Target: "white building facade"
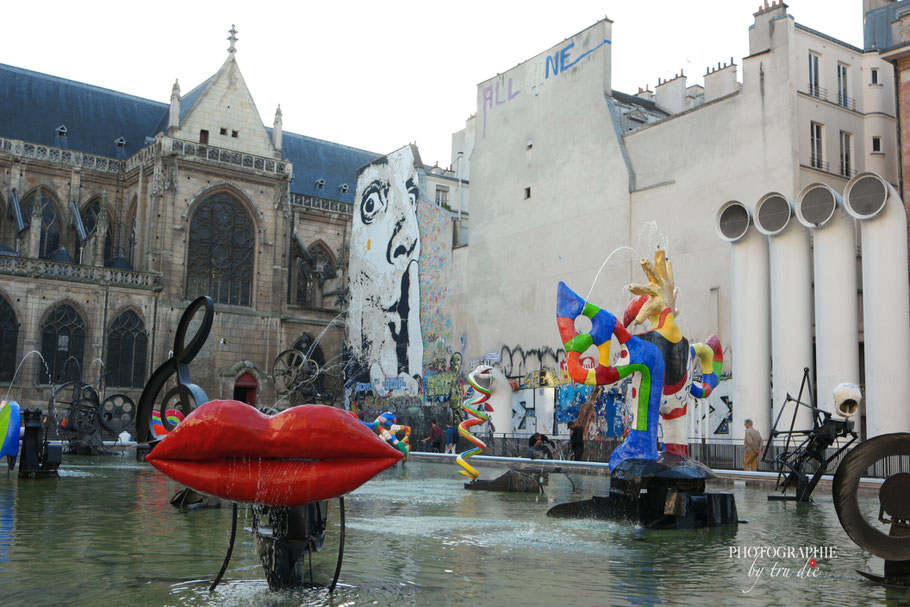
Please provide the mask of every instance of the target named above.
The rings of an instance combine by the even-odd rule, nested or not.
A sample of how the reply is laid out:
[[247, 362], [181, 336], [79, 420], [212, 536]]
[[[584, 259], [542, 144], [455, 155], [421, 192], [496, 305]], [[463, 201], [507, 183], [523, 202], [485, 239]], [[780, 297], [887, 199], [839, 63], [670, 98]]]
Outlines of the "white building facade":
[[[853, 177], [870, 170], [892, 185], [898, 182], [898, 156], [892, 67], [874, 51], [867, 52], [796, 23], [783, 3], [762, 7], [749, 31], [750, 53], [738, 66], [732, 61], [708, 70], [703, 85], [688, 85], [682, 74], [634, 97], [611, 90], [611, 22], [605, 19], [477, 87], [477, 114], [456, 140], [470, 141], [471, 211], [470, 246], [455, 260], [462, 291], [449, 293], [465, 361], [489, 360], [496, 352], [552, 352], [553, 375], [559, 377], [560, 342], [555, 319], [557, 281], [563, 280], [588, 300], [620, 316], [631, 297], [624, 285], [644, 280], [639, 257], [652, 257], [656, 245], [667, 249], [679, 291], [680, 324], [685, 335], [696, 342], [715, 332], [724, 346], [724, 371], [733, 375], [716, 390], [727, 399], [714, 404], [728, 419], [699, 426], [711, 437], [741, 440], [744, 417], [752, 416], [764, 436], [787, 393], [797, 395], [805, 366], [819, 379], [818, 405], [831, 411], [830, 375], [816, 370], [817, 296], [813, 291], [812, 243], [817, 224], [808, 229], [797, 217], [796, 204], [807, 185], [820, 184], [839, 196]], [[748, 234], [758, 239], [759, 263], [768, 270], [767, 307], [758, 307], [759, 318], [734, 318], [733, 242], [718, 227], [718, 212], [731, 200], [759, 219], [746, 226]], [[854, 312], [838, 347], [851, 350], [842, 381], [863, 381], [860, 274], [842, 289]], [[859, 226], [850, 221], [845, 258], [858, 265]], [[737, 379], [757, 375], [767, 388], [736, 397]], [[740, 368], [738, 361], [756, 361], [752, 343], [765, 343], [769, 353], [758, 356], [757, 368]], [[757, 333], [749, 342], [736, 339], [745, 322]], [[895, 424], [910, 430], [910, 412], [904, 411]], [[541, 354], [539, 374], [548, 372]]]

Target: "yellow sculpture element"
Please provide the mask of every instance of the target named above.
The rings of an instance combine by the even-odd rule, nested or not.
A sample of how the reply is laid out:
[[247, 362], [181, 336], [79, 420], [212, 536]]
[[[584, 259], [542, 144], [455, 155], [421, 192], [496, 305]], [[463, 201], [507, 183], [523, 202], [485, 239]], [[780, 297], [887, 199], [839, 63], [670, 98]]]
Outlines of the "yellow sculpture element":
[[654, 329], [664, 337], [674, 343], [679, 342], [683, 336], [674, 319], [678, 312], [675, 306], [676, 298], [678, 291], [675, 286], [671, 263], [666, 259], [666, 252], [662, 249], [658, 248], [655, 253], [655, 260], [653, 266], [649, 260], [642, 258], [640, 263], [649, 281], [649, 285], [631, 284], [628, 287], [633, 294], [649, 296], [647, 300], [641, 308], [635, 318], [635, 324], [642, 324], [645, 319], [649, 319]]
[[713, 349], [707, 345], [702, 343], [695, 343], [692, 346], [698, 359], [702, 374], [710, 374], [715, 372], [714, 365], [714, 361], [715, 353]]

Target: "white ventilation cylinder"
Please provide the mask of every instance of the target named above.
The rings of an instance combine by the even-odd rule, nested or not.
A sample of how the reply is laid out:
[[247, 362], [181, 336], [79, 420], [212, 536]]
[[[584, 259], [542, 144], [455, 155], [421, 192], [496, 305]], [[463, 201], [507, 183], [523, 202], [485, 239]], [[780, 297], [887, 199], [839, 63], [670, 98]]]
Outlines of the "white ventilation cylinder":
[[768, 245], [767, 239], [751, 227], [751, 212], [742, 202], [730, 201], [722, 206], [716, 215], [716, 231], [721, 238], [731, 243], [732, 287], [731, 299], [732, 315], [732, 377], [733, 419], [730, 433], [732, 438], [741, 440], [744, 436], [744, 419], [752, 419], [754, 426], [764, 437], [768, 437], [771, 425], [770, 354], [770, 319]]
[[908, 291], [908, 256], [906, 212], [899, 195], [891, 185], [876, 173], [864, 172], [851, 179], [845, 188], [844, 199], [846, 211], [859, 220], [862, 244], [864, 350], [865, 366], [866, 438], [889, 433], [910, 431], [910, 302]]
[[846, 212], [841, 196], [826, 184], [814, 183], [803, 189], [796, 200], [796, 215], [801, 224], [810, 229], [813, 240], [814, 295], [816, 360], [816, 389], [819, 408], [835, 413], [835, 404], [832, 398], [836, 387], [844, 383], [859, 384], [858, 283], [856, 251], [855, 220]]
[[[795, 408], [797, 413], [794, 429], [812, 429], [812, 411], [808, 407], [798, 406], [793, 402], [787, 403], [787, 395], [798, 398], [805, 370], [813, 367], [811, 255], [808, 230], [796, 220], [792, 202], [778, 192], [771, 192], [761, 198], [755, 207], [755, 224], [758, 231], [769, 237], [769, 255], [772, 380], [772, 413], [775, 420], [780, 413], [779, 430], [790, 428]], [[802, 396], [802, 403], [811, 404], [811, 396], [806, 390]]]

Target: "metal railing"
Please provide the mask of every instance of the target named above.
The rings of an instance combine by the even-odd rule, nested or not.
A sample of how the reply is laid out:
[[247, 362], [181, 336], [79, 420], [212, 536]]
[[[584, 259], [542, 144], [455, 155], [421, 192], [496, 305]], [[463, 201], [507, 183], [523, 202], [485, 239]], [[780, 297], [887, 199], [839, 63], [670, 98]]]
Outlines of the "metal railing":
[[[740, 443], [728, 442], [724, 443], [692, 442], [689, 446], [690, 457], [713, 469], [722, 470], [743, 470], [744, 446]], [[480, 438], [488, 445], [484, 455], [506, 457], [525, 457], [528, 450], [528, 437], [505, 435], [496, 433], [492, 438], [481, 434]], [[586, 440], [583, 461], [607, 463], [615, 448], [622, 444], [622, 439], [618, 437], [611, 437], [603, 439]], [[897, 473], [910, 473], [910, 458], [903, 456], [890, 456], [871, 465], [864, 476], [872, 478], [884, 478]], [[833, 475], [841, 461], [849, 453], [848, 449], [829, 464], [826, 473]], [[758, 471], [777, 472], [776, 464], [759, 460]], [[776, 458], [782, 453], [783, 447], [772, 445], [768, 452], [769, 458]], [[811, 461], [806, 464], [806, 473], [812, 475], [817, 469], [817, 462]], [[566, 449], [569, 441], [560, 438], [557, 443], [561, 449]], [[825, 458], [832, 456], [837, 449], [837, 445], [825, 451]], [[568, 459], [568, 453], [562, 453], [562, 459]], [[560, 459], [559, 455], [553, 452], [553, 459]]]
[[847, 109], [854, 111], [856, 110], [856, 104], [855, 99], [844, 94], [839, 91], [837, 99], [837, 104]]
[[830, 171], [830, 166], [829, 162], [822, 159], [822, 157], [811, 154], [809, 166], [818, 169], [826, 171]]
[[827, 100], [828, 92], [826, 88], [821, 87], [817, 84], [809, 83], [808, 88], [808, 95], [818, 98], [822, 100]]
[[848, 164], [841, 162], [839, 169], [839, 174], [845, 177], [850, 178], [856, 175], [857, 171]]
[[[743, 470], [744, 445], [734, 443], [709, 443], [690, 443], [690, 456], [713, 469]], [[910, 473], [910, 458], [898, 456], [892, 456], [876, 462], [869, 468], [864, 476], [874, 478], [882, 478], [901, 472]], [[851, 452], [847, 449], [829, 464], [825, 474], [833, 474], [843, 459]], [[765, 462], [760, 459], [758, 463], [758, 471], [777, 472], [777, 466], [770, 462]], [[768, 459], [777, 457], [784, 451], [782, 446], [772, 445], [768, 451]], [[813, 460], [809, 460], [806, 465], [806, 474], [813, 474], [817, 469], [817, 463]], [[837, 445], [825, 451], [825, 458], [831, 457], [837, 450]]]

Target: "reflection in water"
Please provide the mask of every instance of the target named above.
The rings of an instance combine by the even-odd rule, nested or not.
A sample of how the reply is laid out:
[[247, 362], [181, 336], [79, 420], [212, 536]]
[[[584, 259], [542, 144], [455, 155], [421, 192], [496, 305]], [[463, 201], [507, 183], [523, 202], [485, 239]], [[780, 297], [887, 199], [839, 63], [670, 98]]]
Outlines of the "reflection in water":
[[[850, 605], [910, 599], [861, 580], [853, 568], [881, 571], [882, 563], [858, 550], [841, 529], [828, 494], [819, 493], [813, 506], [767, 501], [766, 490], [735, 488], [739, 516], [750, 523], [730, 528], [668, 531], [651, 531], [612, 522], [546, 518], [545, 512], [554, 504], [607, 491], [607, 478], [553, 473], [543, 495], [466, 492], [448, 464], [411, 463], [388, 470], [346, 498], [347, 539], [340, 586], [332, 597], [324, 589], [268, 590], [250, 534], [240, 532], [225, 580], [212, 594], [207, 589], [224, 556], [230, 531], [230, 508], [180, 513], [167, 504], [177, 485], [148, 466], [117, 457], [66, 458], [60, 478], [20, 482], [15, 475], [0, 476], [0, 591], [4, 604], [54, 605], [61, 604], [224, 605], [454, 605], [668, 605], [789, 604]], [[818, 578], [770, 577], [773, 560], [756, 563], [766, 568], [761, 576], [749, 575], [752, 559], [731, 557], [731, 546], [835, 546], [838, 558], [818, 561]], [[330, 577], [337, 555], [338, 511], [330, 511], [330, 530], [324, 551], [313, 561], [317, 576]], [[860, 500], [870, 511], [877, 506], [872, 496]], [[250, 526], [249, 514], [242, 509], [240, 527]], [[802, 563], [788, 561], [777, 564], [798, 569]]]

